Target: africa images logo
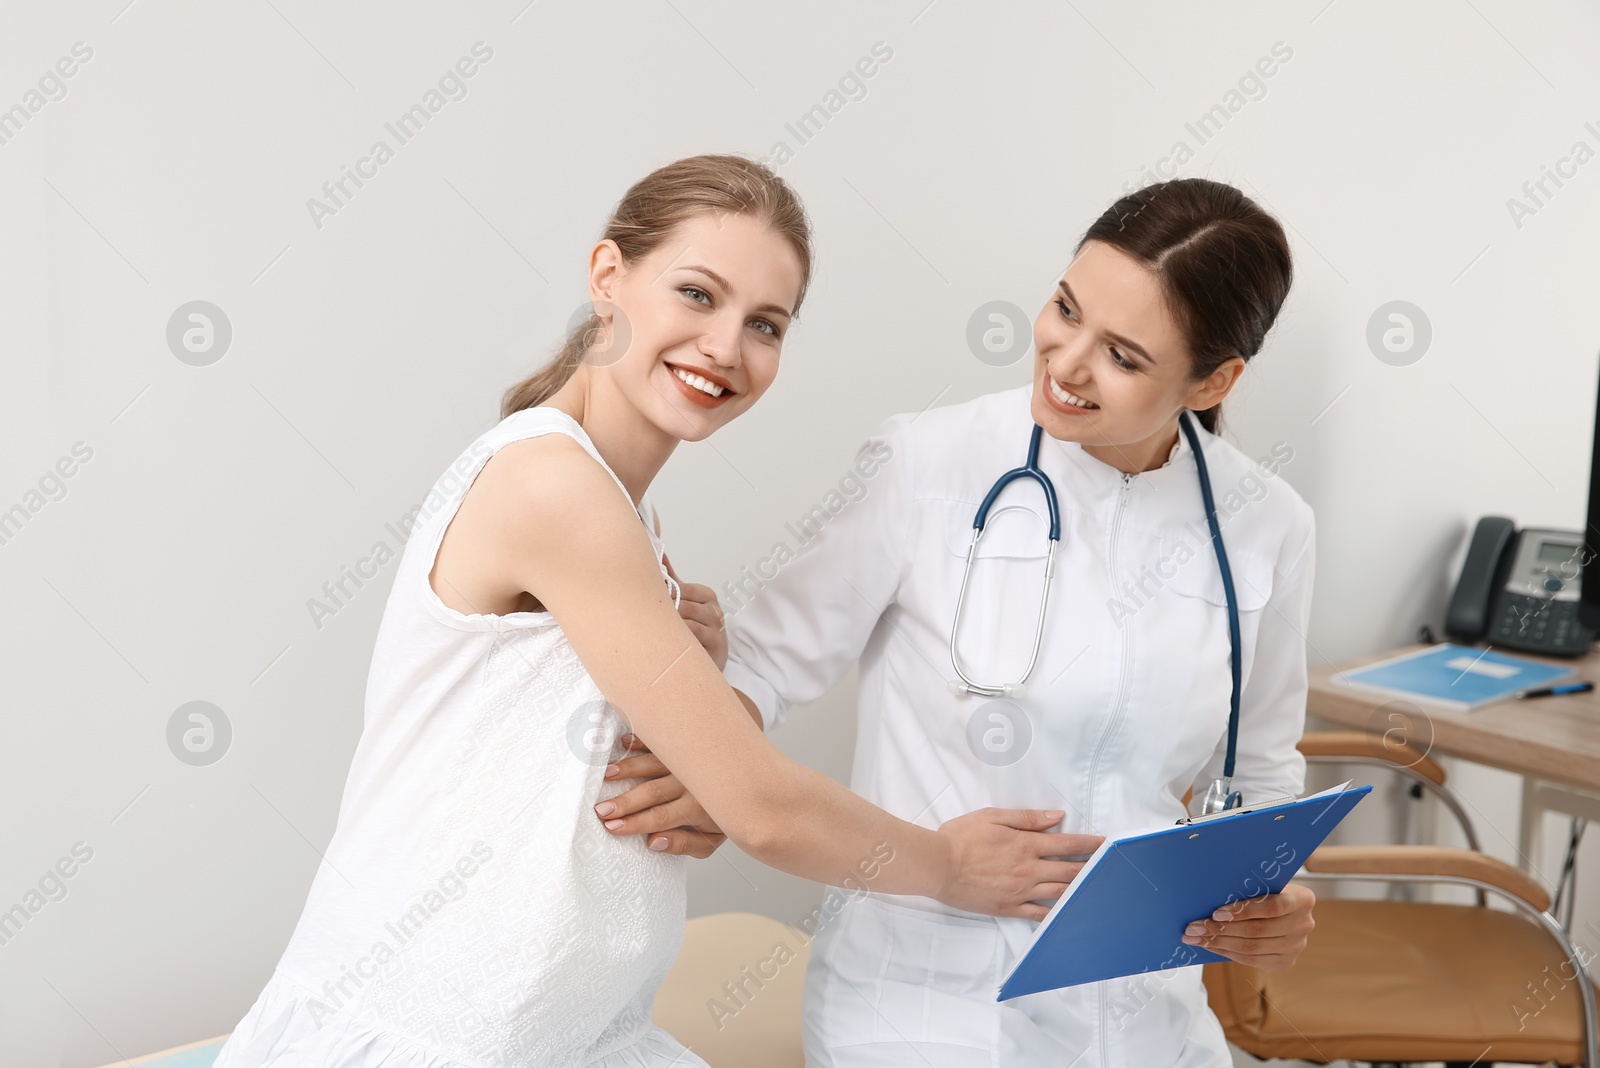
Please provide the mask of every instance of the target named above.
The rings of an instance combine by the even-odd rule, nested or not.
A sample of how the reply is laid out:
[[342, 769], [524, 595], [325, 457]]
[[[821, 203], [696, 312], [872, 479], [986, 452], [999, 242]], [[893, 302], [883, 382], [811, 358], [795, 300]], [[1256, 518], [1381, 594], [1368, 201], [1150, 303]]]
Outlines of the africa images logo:
[[395, 143], [393, 147], [383, 138], [376, 139], [366, 154], [356, 160], [353, 168], [341, 164], [339, 175], [322, 184], [323, 199], [314, 196], [308, 199], [306, 205], [315, 229], [322, 229], [325, 218], [338, 214], [371, 179], [377, 177], [380, 168], [395, 158], [397, 148], [408, 143], [450, 102], [464, 100], [469, 92], [468, 82], [494, 57], [493, 49], [480, 39], [471, 46], [470, 55], [461, 57], [437, 79], [437, 87], [426, 90], [420, 100], [383, 127]]
[[327, 619], [337, 615], [352, 601], [356, 593], [377, 577], [385, 565], [399, 556], [419, 520], [427, 520], [460, 499], [470, 485], [470, 478], [491, 453], [489, 446], [480, 438], [449, 468], [423, 500], [392, 523], [385, 522], [384, 528], [389, 537], [376, 540], [366, 553], [349, 564], [341, 565], [337, 576], [323, 583], [321, 590], [323, 597], [308, 597], [306, 605], [314, 629], [321, 630]]
[[[1283, 41], [1275, 41], [1270, 49], [1270, 53], [1261, 57], [1237, 79], [1235, 87], [1226, 90], [1219, 101], [1201, 114], [1192, 122], [1184, 122], [1184, 130], [1193, 143], [1184, 137], [1175, 141], [1166, 154], [1158, 158], [1154, 165], [1144, 164], [1140, 171], [1140, 185], [1149, 185], [1177, 177], [1184, 166], [1196, 157], [1198, 148], [1205, 145], [1217, 136], [1226, 125], [1250, 103], [1262, 100], [1268, 95], [1268, 83], [1294, 56], [1293, 48]], [[1136, 191], [1132, 180], [1124, 183], [1124, 191], [1130, 193]]]
[[827, 525], [849, 506], [865, 498], [869, 491], [869, 482], [894, 456], [888, 441], [876, 440], [863, 447], [853, 465], [823, 499], [785, 527], [795, 542], [793, 549], [786, 541], [775, 542], [771, 552], [753, 565], [744, 565], [736, 578], [723, 584], [722, 592], [725, 597], [725, 614], [731, 617], [747, 606], [751, 599], [809, 544], [818, 537]]

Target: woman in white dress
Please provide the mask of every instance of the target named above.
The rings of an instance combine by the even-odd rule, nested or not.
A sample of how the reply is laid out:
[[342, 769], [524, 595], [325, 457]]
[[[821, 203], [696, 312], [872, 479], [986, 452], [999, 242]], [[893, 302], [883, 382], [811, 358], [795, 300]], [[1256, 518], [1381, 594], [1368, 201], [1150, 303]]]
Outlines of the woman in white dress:
[[925, 895], [966, 911], [1038, 919], [1080, 867], [1060, 858], [1092, 852], [1098, 837], [1048, 833], [1062, 811], [980, 809], [930, 830], [894, 817], [777, 752], [702, 645], [718, 621], [680, 593], [645, 514], [647, 487], [680, 440], [700, 440], [750, 407], [775, 379], [782, 342], [803, 298], [810, 271], [809, 226], [791, 190], [769, 170], [737, 156], [697, 156], [657, 170], [627, 191], [589, 259], [592, 314], [549, 367], [507, 392], [501, 422], [469, 446], [429, 494], [403, 553], [374, 649], [361, 734], [334, 833], [293, 936], [272, 977], [221, 1053], [216, 1068], [439, 1068], [703, 1065], [649, 1019], [652, 999], [681, 942], [685, 912], [683, 852], [708, 853], [718, 835], [615, 836], [591, 811], [639, 780], [605, 776], [628, 728], [663, 759], [719, 828], [746, 852], [779, 869], [828, 883], [851, 877], [881, 893]]

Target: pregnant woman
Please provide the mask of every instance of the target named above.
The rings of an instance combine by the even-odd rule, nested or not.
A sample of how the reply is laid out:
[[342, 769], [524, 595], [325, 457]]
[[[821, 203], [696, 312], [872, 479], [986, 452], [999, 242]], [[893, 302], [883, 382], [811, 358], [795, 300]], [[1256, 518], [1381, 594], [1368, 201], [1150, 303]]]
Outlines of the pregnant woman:
[[217, 1068], [576, 1068], [704, 1064], [649, 1021], [652, 998], [681, 944], [685, 914], [684, 857], [606, 830], [591, 810], [639, 781], [605, 774], [629, 728], [666, 762], [721, 831], [763, 863], [821, 882], [864, 877], [881, 893], [922, 895], [971, 912], [1038, 919], [1081, 866], [1055, 858], [1092, 852], [1098, 837], [1047, 833], [1063, 812], [980, 810], [928, 829], [889, 815], [821, 775], [786, 760], [769, 742], [700, 642], [646, 515], [646, 489], [679, 442], [701, 440], [752, 406], [776, 377], [780, 350], [810, 280], [810, 236], [800, 202], [771, 171], [736, 156], [696, 156], [656, 170], [627, 191], [589, 257], [588, 284], [595, 310], [548, 367], [507, 392], [500, 423], [476, 440], [436, 484], [406, 545], [380, 627], [368, 680], [365, 717], [333, 836], [294, 934], [276, 970], [216, 1061]]

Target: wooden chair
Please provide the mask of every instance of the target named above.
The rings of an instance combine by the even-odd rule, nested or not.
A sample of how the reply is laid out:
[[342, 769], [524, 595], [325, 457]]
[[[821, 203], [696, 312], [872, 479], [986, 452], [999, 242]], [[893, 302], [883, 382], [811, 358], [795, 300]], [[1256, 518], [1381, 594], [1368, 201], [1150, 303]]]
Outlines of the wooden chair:
[[[1311, 855], [1299, 879], [1456, 884], [1474, 888], [1477, 904], [1319, 898], [1315, 908], [1316, 927], [1300, 960], [1285, 973], [1268, 973], [1232, 962], [1204, 966], [1209, 999], [1230, 1041], [1258, 1058], [1294, 1058], [1323, 1064], [1342, 1059], [1382, 1063], [1442, 1061], [1448, 1064], [1547, 1063], [1598, 1068], [1595, 992], [1585, 967], [1594, 951], [1577, 947], [1550, 912], [1549, 894], [1525, 872], [1479, 851], [1470, 821], [1437, 762], [1405, 743], [1363, 731], [1308, 733], [1299, 746], [1309, 761], [1378, 765], [1407, 776], [1440, 799], [1462, 825], [1470, 848], [1430, 846], [1323, 846]], [[1489, 892], [1511, 904], [1511, 911], [1486, 907]]]
[[801, 1034], [801, 999], [810, 941], [803, 932], [771, 918], [747, 913], [724, 913], [689, 920], [679, 956], [657, 993], [652, 1019], [714, 1068], [739, 1068], [757, 1064], [765, 1068], [804, 1068]]

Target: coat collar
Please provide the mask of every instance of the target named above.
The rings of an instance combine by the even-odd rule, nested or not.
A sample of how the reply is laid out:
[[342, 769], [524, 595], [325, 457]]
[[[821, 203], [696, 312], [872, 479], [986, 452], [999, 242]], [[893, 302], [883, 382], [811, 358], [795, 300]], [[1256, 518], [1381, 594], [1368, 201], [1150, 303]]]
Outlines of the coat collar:
[[[1125, 477], [1125, 472], [1087, 453], [1080, 443], [1055, 439], [1047, 433], [1043, 435], [1042, 452], [1055, 452], [1064, 467], [1078, 472], [1094, 486], [1109, 492], [1118, 491], [1125, 480], [1134, 488], [1142, 486], [1158, 487], [1179, 481], [1191, 481], [1194, 477], [1194, 465], [1187, 437], [1180, 429], [1176, 441], [1165, 463], [1159, 468]], [[1034, 387], [1031, 383], [1022, 393], [1023, 417], [1031, 422], [1031, 399]], [[1195, 428], [1203, 448], [1210, 435], [1195, 420]]]

